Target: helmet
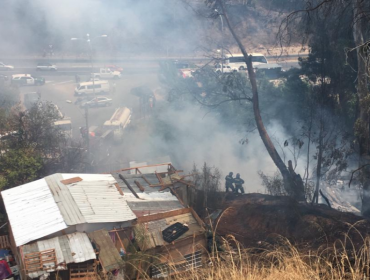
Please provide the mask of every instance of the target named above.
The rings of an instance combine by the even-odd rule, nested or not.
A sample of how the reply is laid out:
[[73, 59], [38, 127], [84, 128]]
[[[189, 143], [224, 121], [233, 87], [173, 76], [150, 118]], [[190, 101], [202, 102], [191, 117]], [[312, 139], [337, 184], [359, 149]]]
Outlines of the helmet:
[[236, 176], [238, 179], [240, 176], [240, 174], [238, 172]]
[[229, 172], [229, 176], [232, 176], [233, 174], [233, 172]]

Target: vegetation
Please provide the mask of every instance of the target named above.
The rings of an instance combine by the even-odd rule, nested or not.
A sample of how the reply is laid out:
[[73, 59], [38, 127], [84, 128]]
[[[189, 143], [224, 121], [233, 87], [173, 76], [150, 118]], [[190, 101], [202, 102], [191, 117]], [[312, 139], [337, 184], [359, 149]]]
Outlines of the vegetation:
[[41, 102], [34, 105], [30, 110], [26, 111], [17, 103], [18, 92], [16, 88], [11, 88], [4, 84], [0, 84], [0, 163], [0, 189], [5, 189], [14, 187], [40, 178], [56, 172], [67, 172], [78, 171], [82, 172], [84, 169], [84, 151], [79, 144], [72, 142], [66, 138], [62, 131], [57, 128], [54, 124], [60, 117], [58, 112], [53, 104], [46, 102]]
[[[229, 279], [234, 280], [245, 279], [252, 280], [273, 279], [322, 280], [327, 280], [331, 279], [342, 280], [348, 279], [357, 280], [367, 279], [369, 272], [368, 264], [369, 260], [368, 252], [370, 243], [368, 239], [364, 239], [363, 246], [357, 249], [345, 250], [345, 247], [352, 242], [349, 240], [343, 243], [338, 243], [330, 248], [322, 248], [316, 251], [308, 251], [304, 253], [299, 250], [283, 237], [280, 242], [274, 245], [266, 243], [259, 244], [261, 249], [243, 249], [230, 235], [224, 242], [224, 252], [214, 252], [209, 254], [209, 259], [201, 268], [175, 274], [171, 279], [182, 280], [190, 280], [207, 279], [214, 280]], [[136, 268], [141, 279], [148, 279], [150, 278], [146, 270], [141, 269], [136, 263], [132, 264], [128, 263]], [[232, 246], [228, 244], [235, 244]]]

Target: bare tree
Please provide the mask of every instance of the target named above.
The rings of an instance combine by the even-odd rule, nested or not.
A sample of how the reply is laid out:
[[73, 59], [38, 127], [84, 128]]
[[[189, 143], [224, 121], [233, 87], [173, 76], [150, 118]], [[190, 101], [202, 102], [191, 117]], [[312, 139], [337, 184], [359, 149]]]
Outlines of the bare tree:
[[279, 170], [284, 180], [284, 186], [288, 194], [300, 201], [305, 200], [304, 184], [300, 175], [296, 174], [292, 168], [290, 169], [287, 167], [277, 151], [265, 127], [261, 115], [259, 105], [259, 99], [257, 83], [255, 73], [252, 64], [252, 60], [237, 34], [236, 33], [232, 24], [229, 18], [229, 15], [224, 0], [208, 0], [207, 3], [213, 9], [217, 8], [221, 11], [229, 30], [241, 51], [245, 59], [249, 79], [252, 91], [252, 100], [254, 117], [259, 134], [271, 158]]

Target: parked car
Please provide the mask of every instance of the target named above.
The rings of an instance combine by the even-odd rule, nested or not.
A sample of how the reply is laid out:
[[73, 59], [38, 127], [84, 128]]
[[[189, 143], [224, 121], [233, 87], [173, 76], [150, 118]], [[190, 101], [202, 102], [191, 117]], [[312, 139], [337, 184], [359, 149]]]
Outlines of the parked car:
[[225, 65], [217, 64], [215, 66], [215, 72], [220, 73], [222, 73], [222, 67], [223, 69], [223, 73], [231, 73], [235, 71], [236, 73], [236, 70], [232, 69], [229, 65]]
[[4, 75], [0, 74], [0, 81], [8, 81], [9, 77], [6, 75]]
[[45, 83], [45, 79], [41, 77], [34, 77], [29, 74], [15, 74], [17, 75], [12, 75], [12, 77], [11, 84], [14, 85], [22, 86], [33, 85], [44, 85]]
[[95, 97], [89, 101], [82, 104], [81, 107], [98, 107], [111, 106], [113, 100], [109, 98], [105, 97]]
[[123, 70], [123, 68], [116, 65], [109, 65], [105, 67], [109, 69], [112, 71], [117, 71], [121, 73]]
[[37, 64], [36, 70], [52, 71], [56, 71], [57, 70], [57, 66], [48, 62], [41, 62]]
[[14, 66], [11, 65], [7, 65], [2, 62], [0, 62], [0, 70], [9, 70], [7, 71], [12, 70], [14, 69]]
[[190, 68], [190, 67], [189, 63], [181, 61], [175, 60], [173, 62], [175, 67], [178, 69], [181, 69]]

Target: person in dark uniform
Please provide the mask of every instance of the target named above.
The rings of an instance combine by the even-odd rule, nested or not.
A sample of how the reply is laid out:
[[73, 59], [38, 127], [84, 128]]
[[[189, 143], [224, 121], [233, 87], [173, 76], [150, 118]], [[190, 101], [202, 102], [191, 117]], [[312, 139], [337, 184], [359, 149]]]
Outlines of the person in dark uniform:
[[230, 172], [229, 175], [228, 174], [225, 178], [226, 183], [225, 181], [226, 192], [228, 192], [230, 188], [233, 193], [235, 190], [233, 184], [234, 183], [233, 172]]
[[240, 178], [240, 174], [238, 172], [235, 179], [234, 178], [235, 189], [235, 193], [238, 193], [239, 189], [241, 192], [241, 194], [244, 194], [244, 187], [243, 189], [244, 180]]

